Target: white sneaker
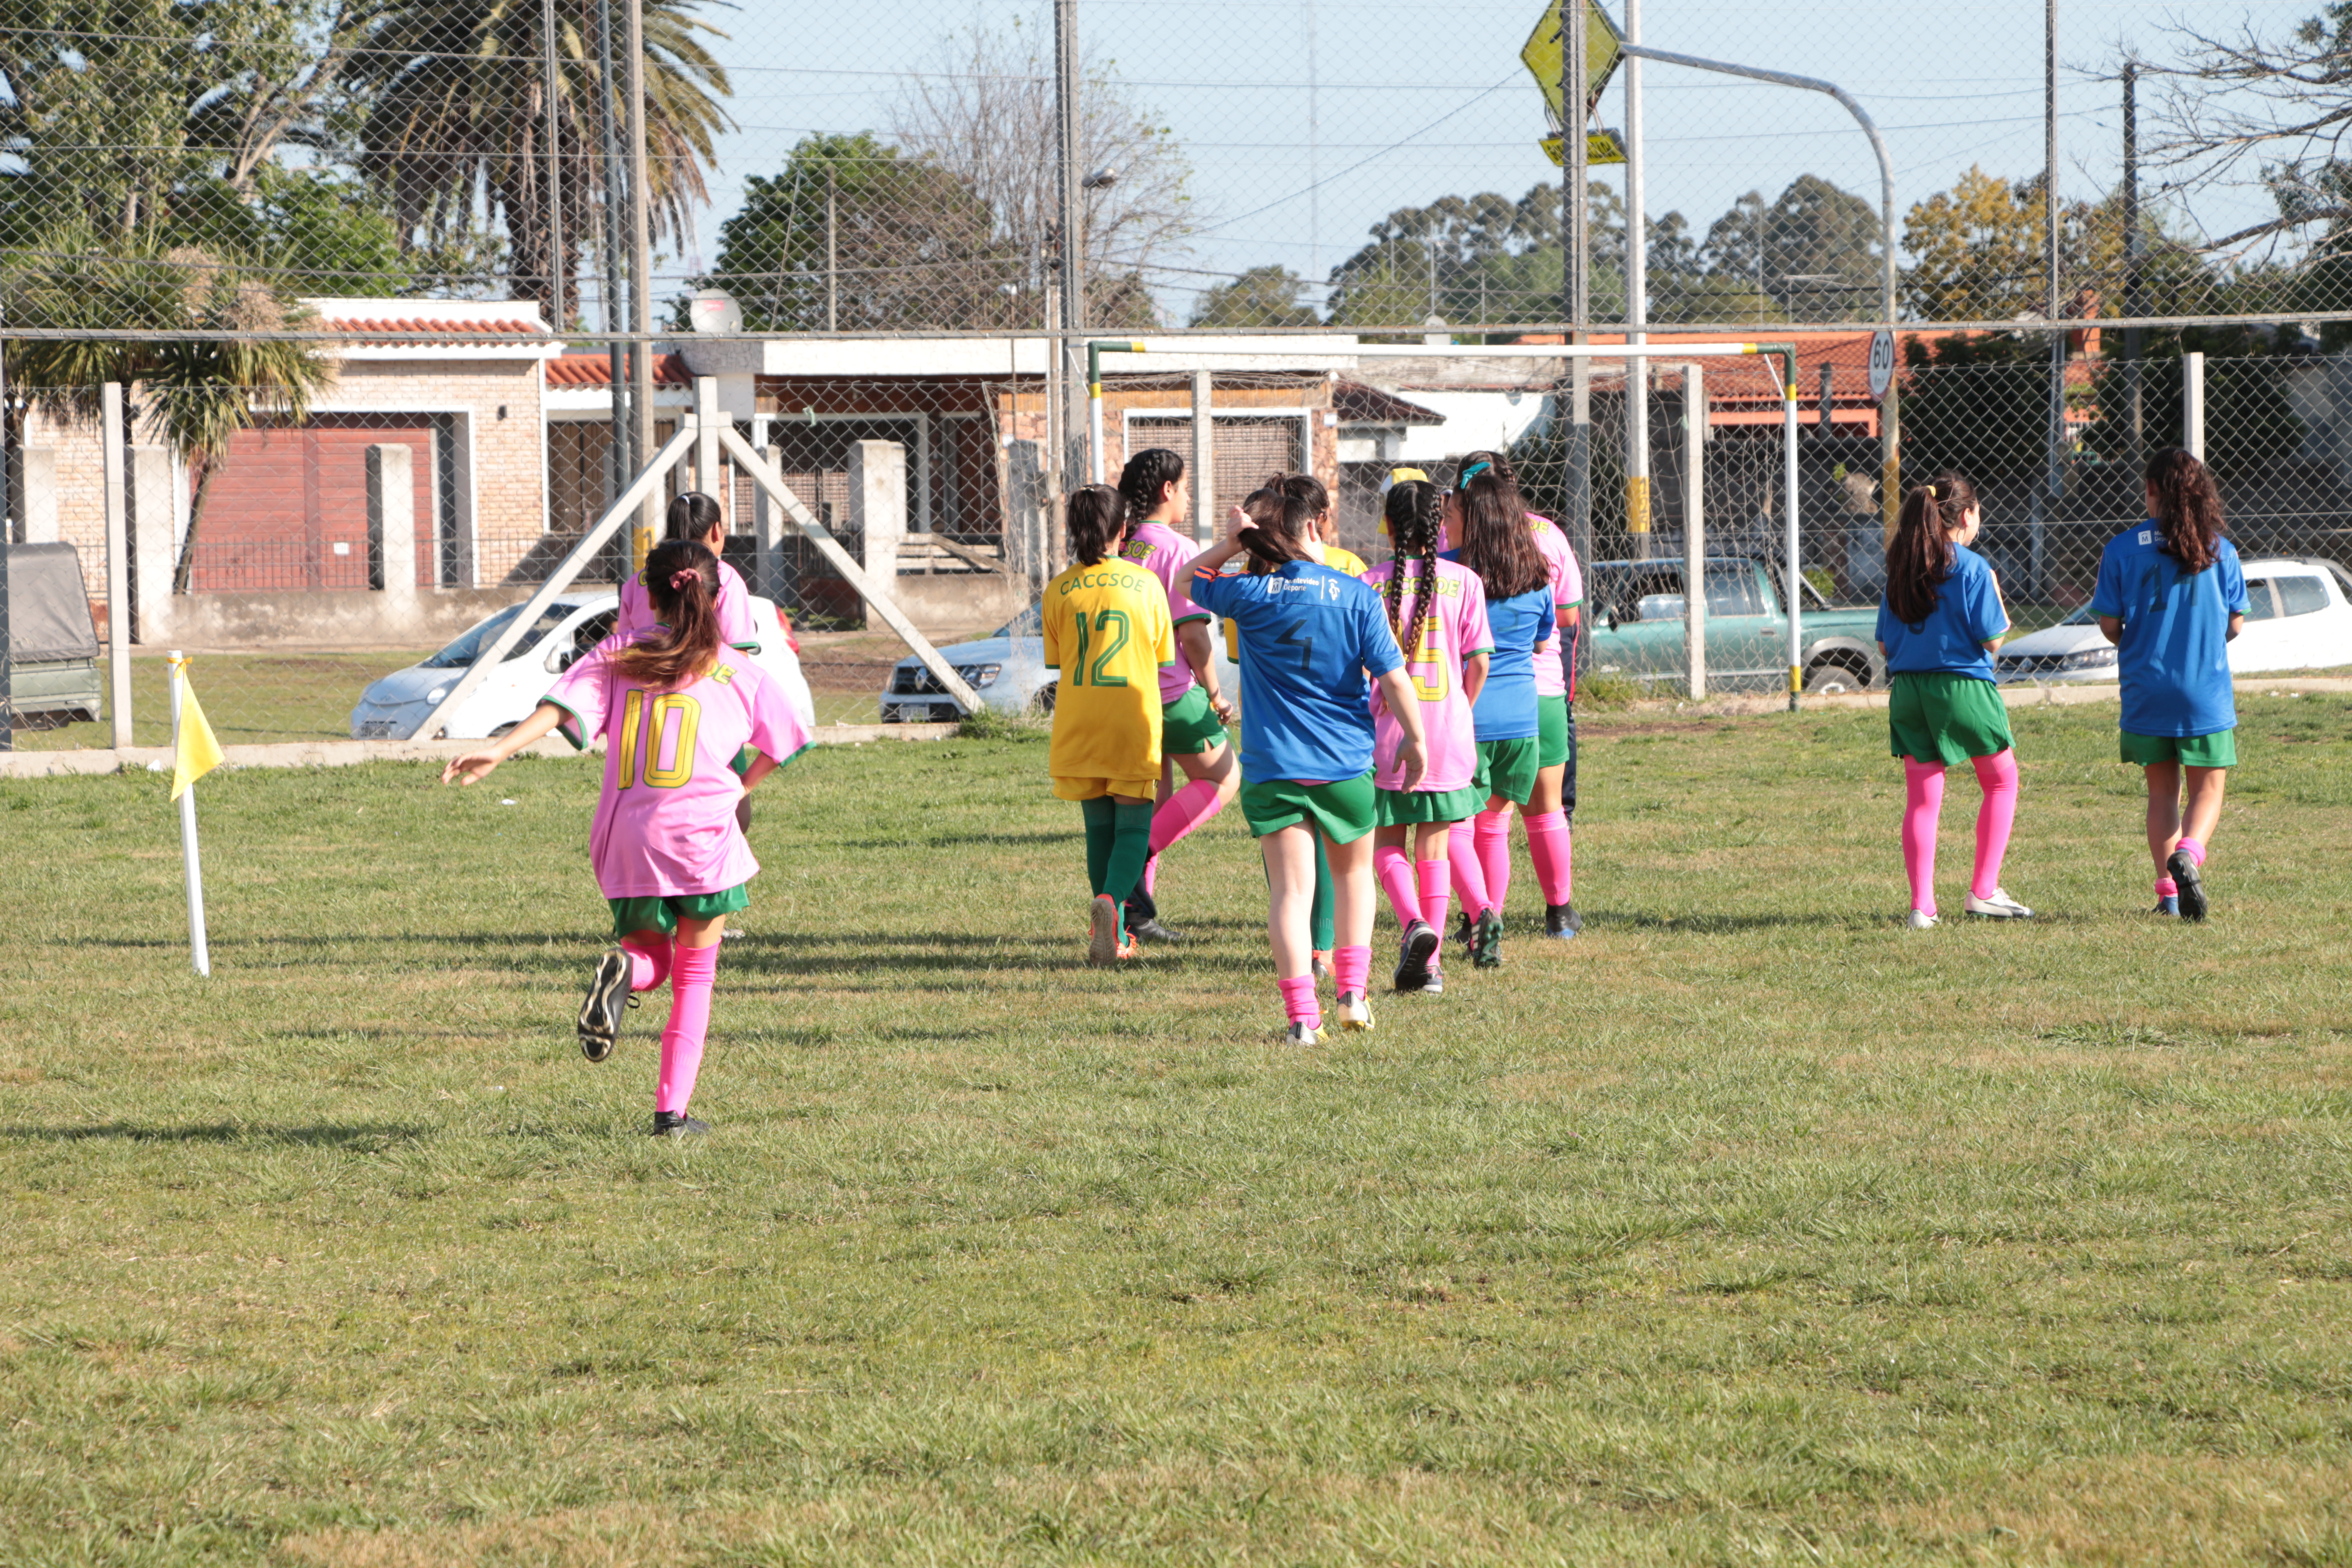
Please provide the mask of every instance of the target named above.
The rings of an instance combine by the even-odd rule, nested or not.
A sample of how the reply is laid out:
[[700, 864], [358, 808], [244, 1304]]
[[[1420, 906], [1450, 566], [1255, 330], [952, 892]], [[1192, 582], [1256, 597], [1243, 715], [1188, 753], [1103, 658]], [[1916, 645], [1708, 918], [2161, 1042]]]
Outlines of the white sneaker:
[[1360, 994], [1351, 993], [1339, 997], [1337, 1005], [1339, 1029], [1350, 1032], [1370, 1032], [1375, 1026], [1365, 996]]
[[1293, 1021], [1287, 1026], [1287, 1044], [1301, 1047], [1314, 1047], [1320, 1045], [1320, 1039], [1317, 1027], [1300, 1021]]
[[1968, 913], [1983, 917], [2003, 919], [2032, 919], [2034, 911], [2015, 900], [2003, 889], [1999, 887], [1990, 898], [1979, 899], [1971, 892], [1965, 904]]
[[1915, 909], [1908, 913], [1908, 928], [1912, 930], [1924, 930], [1938, 926], [1939, 921], [1937, 916], [1928, 914]]

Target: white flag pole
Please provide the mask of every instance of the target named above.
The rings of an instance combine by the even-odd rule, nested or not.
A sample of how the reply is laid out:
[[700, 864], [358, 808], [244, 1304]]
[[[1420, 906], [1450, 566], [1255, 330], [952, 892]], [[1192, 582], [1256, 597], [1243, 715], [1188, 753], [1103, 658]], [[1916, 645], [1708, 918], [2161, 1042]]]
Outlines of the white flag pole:
[[[191, 936], [193, 968], [199, 976], [209, 977], [209, 958], [193, 782], [178, 799]], [[169, 656], [172, 676], [170, 693], [174, 757], [178, 755], [184, 690], [186, 679], [184, 654], [180, 650], [172, 650]]]

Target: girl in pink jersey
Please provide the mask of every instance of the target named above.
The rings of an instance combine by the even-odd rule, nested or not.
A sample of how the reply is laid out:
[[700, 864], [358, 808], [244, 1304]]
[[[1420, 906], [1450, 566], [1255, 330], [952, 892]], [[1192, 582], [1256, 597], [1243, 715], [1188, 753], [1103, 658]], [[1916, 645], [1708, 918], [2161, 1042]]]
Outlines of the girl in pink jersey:
[[[1221, 812], [1240, 789], [1240, 771], [1225, 729], [1234, 711], [1220, 689], [1209, 618], [1184, 593], [1196, 547], [1182, 530], [1192, 501], [1183, 457], [1165, 447], [1139, 451], [1125, 463], [1118, 486], [1132, 522], [1119, 553], [1157, 577], [1167, 595], [1178, 644], [1179, 660], [1160, 672], [1163, 762], [1145, 868], [1127, 903], [1126, 924], [1130, 935], [1148, 942], [1176, 942], [1181, 937], [1158, 920], [1156, 876], [1161, 855]], [[1174, 774], [1181, 770], [1187, 782], [1175, 788]]]
[[[749, 606], [749, 589], [740, 574], [722, 561], [726, 527], [719, 502], [705, 492], [687, 491], [675, 498], [668, 506], [667, 537], [669, 541], [689, 541], [702, 545], [718, 562], [717, 616], [723, 645], [755, 653], [759, 647]], [[622, 584], [614, 633], [629, 637], [652, 628], [660, 618], [652, 602], [646, 573], [641, 572]]]
[[[1452, 826], [1473, 816], [1484, 802], [1474, 783], [1478, 765], [1471, 706], [1486, 676], [1493, 639], [1487, 624], [1483, 584], [1468, 568], [1438, 558], [1444, 493], [1423, 479], [1394, 485], [1384, 502], [1384, 526], [1394, 545], [1395, 559], [1369, 570], [1363, 580], [1382, 594], [1390, 624], [1404, 654], [1426, 744], [1426, 770], [1418, 784], [1407, 790], [1393, 762], [1377, 771], [1374, 868], [1403, 931], [1392, 984], [1398, 992], [1442, 993], [1442, 974], [1436, 961], [1450, 897], [1448, 842]], [[1375, 722], [1377, 756], [1395, 756], [1402, 732], [1380, 688], [1370, 698]]]
[[[1463, 458], [1448, 517], [1457, 521], [1473, 508], [1507, 517], [1523, 517], [1546, 566], [1555, 608], [1556, 634], [1535, 649], [1534, 668], [1538, 725], [1538, 769], [1523, 813], [1528, 851], [1546, 905], [1545, 935], [1560, 940], [1574, 939], [1582, 926], [1572, 902], [1571, 818], [1575, 799], [1575, 742], [1572, 683], [1569, 677], [1583, 594], [1580, 569], [1564, 532], [1550, 520], [1528, 510], [1509, 462], [1501, 452], [1480, 449]], [[1493, 906], [1499, 912], [1506, 903], [1511, 871], [1509, 847], [1510, 810], [1481, 813], [1470, 833]]]
[[[620, 941], [599, 960], [580, 1012], [578, 1029], [583, 1054], [593, 1062], [609, 1057], [632, 995], [670, 981], [673, 1004], [663, 1033], [653, 1131], [657, 1135], [700, 1134], [709, 1127], [687, 1113], [706, 1037], [719, 943], [728, 914], [748, 906], [747, 882], [759, 868], [734, 816], [744, 792], [811, 742], [782, 690], [749, 660], [732, 658], [723, 643], [715, 603], [720, 563], [698, 542], [672, 539], [652, 552], [644, 575], [658, 625], [634, 637], [610, 637], [564, 673], [529, 719], [488, 748], [451, 761], [443, 782], [477, 783], [509, 757], [560, 726], [576, 747], [600, 735], [607, 740], [603, 787], [591, 835], [592, 861]], [[740, 779], [730, 765], [748, 746], [753, 757]]]

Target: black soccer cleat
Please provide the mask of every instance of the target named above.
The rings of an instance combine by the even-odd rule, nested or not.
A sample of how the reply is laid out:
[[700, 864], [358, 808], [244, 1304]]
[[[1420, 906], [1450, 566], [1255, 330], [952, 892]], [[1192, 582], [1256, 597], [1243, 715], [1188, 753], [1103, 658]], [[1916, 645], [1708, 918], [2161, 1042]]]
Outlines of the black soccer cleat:
[[1472, 955], [1475, 968], [1498, 968], [1503, 962], [1501, 951], [1504, 925], [1500, 911], [1489, 910], [1482, 912], [1475, 922]]
[[2200, 868], [2185, 854], [2176, 850], [2168, 859], [2167, 873], [2177, 884], [2179, 916], [2189, 921], [2201, 921], [2206, 918], [2209, 903], [2202, 883]]
[[656, 1111], [653, 1118], [652, 1135], [658, 1137], [680, 1137], [707, 1135], [710, 1130], [707, 1123], [681, 1112]]
[[1432, 978], [1430, 961], [1436, 953], [1441, 944], [1439, 933], [1424, 921], [1415, 920], [1405, 930], [1401, 943], [1399, 960], [1393, 973], [1393, 989], [1400, 993], [1422, 992], [1428, 987]]
[[583, 1056], [593, 1064], [607, 1059], [615, 1047], [625, 1012], [634, 1000], [630, 988], [631, 966], [628, 952], [615, 945], [599, 957], [581, 1005], [577, 1024], [578, 1037]]
[[1571, 901], [1557, 905], [1546, 905], [1545, 932], [1548, 937], [1562, 940], [1574, 939], [1580, 934], [1582, 927], [1581, 918]]
[[1465, 959], [1475, 959], [1477, 944], [1475, 918], [1465, 909], [1456, 910], [1455, 925], [1451, 939], [1459, 945]]
[[1130, 906], [1127, 918], [1127, 928], [1131, 940], [1166, 944], [1180, 944], [1185, 940], [1181, 933], [1164, 925], [1154, 917], [1139, 917]]

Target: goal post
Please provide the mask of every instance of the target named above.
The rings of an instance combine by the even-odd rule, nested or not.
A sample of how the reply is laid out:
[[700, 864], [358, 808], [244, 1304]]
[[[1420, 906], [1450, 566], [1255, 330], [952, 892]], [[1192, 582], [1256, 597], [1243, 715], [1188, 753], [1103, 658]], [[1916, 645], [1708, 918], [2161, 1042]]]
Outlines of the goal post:
[[[1778, 403], [1780, 534], [1776, 542], [1752, 541], [1761, 550], [1778, 546], [1780, 610], [1785, 619], [1785, 638], [1777, 654], [1790, 710], [1798, 708], [1806, 679], [1805, 593], [1799, 429], [1798, 345], [1793, 342], [1656, 342], [1625, 344], [1315, 344], [1312, 340], [1285, 339], [1249, 346], [1251, 361], [1372, 362], [1419, 361], [1634, 361], [1684, 372], [1686, 450], [1683, 473], [1685, 551], [1675, 569], [1684, 574], [1684, 638], [1680, 655], [1638, 671], [1643, 678], [1669, 678], [1686, 682], [1694, 695], [1706, 693], [1708, 653], [1718, 652], [1748, 668], [1765, 650], [1726, 637], [1708, 647], [1703, 442], [1707, 423], [1706, 380], [1702, 361], [1758, 360], [1769, 374], [1770, 401]], [[1106, 471], [1104, 358], [1123, 355], [1187, 356], [1190, 352], [1180, 338], [1150, 344], [1122, 339], [1087, 342], [1088, 469], [1099, 481]], [[1588, 574], [1589, 598], [1595, 585]]]

